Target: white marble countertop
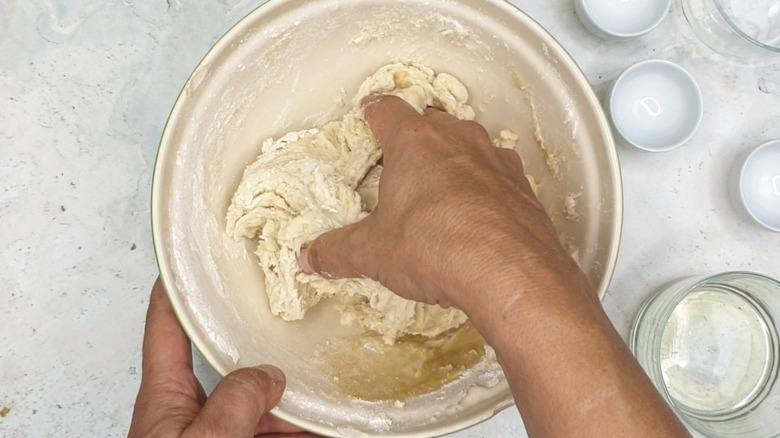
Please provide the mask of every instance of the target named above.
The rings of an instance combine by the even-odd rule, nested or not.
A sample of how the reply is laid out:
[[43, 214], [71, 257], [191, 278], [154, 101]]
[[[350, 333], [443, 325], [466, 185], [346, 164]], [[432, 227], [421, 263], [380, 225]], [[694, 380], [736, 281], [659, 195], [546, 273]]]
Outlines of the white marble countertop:
[[[263, 1], [257, 0], [127, 0], [121, 1], [7, 0], [0, 3], [0, 219], [0, 408], [11, 409], [0, 420], [0, 435], [10, 437], [79, 436], [125, 436], [140, 378], [140, 348], [149, 289], [157, 273], [150, 233], [150, 179], [158, 142], [170, 108], [191, 71], [219, 36]], [[676, 0], [668, 17], [652, 34], [627, 42], [605, 42], [587, 33], [578, 21], [571, 0], [514, 0], [517, 5], [549, 30], [578, 62], [600, 96], [619, 72], [635, 61], [656, 57], [673, 61], [688, 69], [701, 84], [706, 108], [701, 128], [690, 143], [675, 151], [661, 154], [643, 153], [619, 147], [625, 194], [624, 232], [616, 271], [604, 304], [620, 332], [625, 335], [642, 301], [659, 285], [685, 275], [747, 269], [780, 278], [780, 236], [743, 221], [730, 206], [725, 177], [738, 155], [767, 140], [780, 137], [780, 64], [750, 67], [730, 62], [701, 45], [689, 31]], [[517, 411], [510, 408], [485, 423], [452, 436], [461, 437], [526, 436]], [[210, 388], [218, 378], [201, 357], [196, 357], [198, 372]]]

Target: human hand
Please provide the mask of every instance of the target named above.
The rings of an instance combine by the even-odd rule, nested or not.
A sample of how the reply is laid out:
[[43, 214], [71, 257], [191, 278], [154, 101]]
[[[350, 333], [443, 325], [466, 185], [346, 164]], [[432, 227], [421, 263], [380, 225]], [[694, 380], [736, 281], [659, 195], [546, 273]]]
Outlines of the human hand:
[[153, 287], [147, 317], [143, 348], [143, 374], [128, 438], [149, 437], [167, 438], [193, 436], [226, 437], [254, 437], [259, 436], [297, 438], [313, 436], [272, 416], [267, 412], [279, 402], [285, 386], [285, 376], [278, 368], [268, 365], [236, 370], [223, 378], [208, 398], [193, 372], [191, 345], [175, 315], [159, 278]]
[[324, 234], [302, 248], [298, 262], [306, 273], [319, 272], [331, 277], [355, 277], [364, 275], [377, 280], [399, 295], [419, 301], [459, 307], [468, 313], [494, 299], [516, 300], [517, 287], [511, 287], [511, 296], [485, 297], [484, 293], [510, 290], [502, 285], [525, 285], [525, 290], [536, 290], [551, 282], [567, 281], [579, 287], [582, 280], [580, 270], [562, 247], [551, 221], [535, 196], [524, 174], [522, 161], [515, 151], [493, 147], [485, 129], [475, 122], [459, 120], [440, 110], [429, 108], [422, 115], [399, 98], [390, 96], [370, 96], [363, 101], [366, 120], [383, 148], [384, 167], [379, 187], [379, 204], [367, 218], [350, 226]]
[[379, 203], [372, 213], [359, 223], [323, 234], [302, 248], [298, 263], [306, 273], [318, 272], [331, 277], [369, 276], [405, 298], [460, 307], [496, 352], [530, 437], [586, 436], [689, 437], [681, 422], [659, 395], [607, 317], [592, 286], [560, 244], [555, 229], [524, 176], [522, 161], [515, 151], [493, 148], [483, 127], [474, 122], [463, 122], [437, 109], [428, 109], [421, 115], [399, 98], [373, 95], [364, 101], [365, 118], [384, 150], [384, 167], [379, 186]]

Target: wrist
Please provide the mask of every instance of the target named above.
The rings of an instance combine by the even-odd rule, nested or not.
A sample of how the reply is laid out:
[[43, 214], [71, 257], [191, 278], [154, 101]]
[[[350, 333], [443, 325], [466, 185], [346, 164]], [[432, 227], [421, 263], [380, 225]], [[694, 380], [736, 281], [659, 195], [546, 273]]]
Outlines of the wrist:
[[504, 264], [485, 270], [477, 282], [453, 303], [464, 311], [489, 344], [497, 347], [503, 342], [502, 338], [516, 339], [543, 329], [561, 318], [578, 316], [590, 319], [594, 317], [602, 319], [603, 311], [601, 304], [591, 286], [574, 261], [568, 256], [553, 262], [539, 258]]

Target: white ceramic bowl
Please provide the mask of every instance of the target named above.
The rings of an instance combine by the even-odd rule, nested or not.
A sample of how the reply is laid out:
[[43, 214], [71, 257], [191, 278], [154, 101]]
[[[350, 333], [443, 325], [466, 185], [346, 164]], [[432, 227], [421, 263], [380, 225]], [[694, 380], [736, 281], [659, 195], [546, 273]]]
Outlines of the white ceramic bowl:
[[678, 65], [668, 61], [658, 59], [642, 61], [631, 66], [618, 77], [607, 94], [605, 103], [617, 137], [621, 142], [645, 151], [656, 152], [668, 151], [676, 148], [687, 142], [693, 136], [700, 124], [703, 113], [703, 102], [701, 92], [696, 81], [691, 74]]
[[[334, 120], [346, 111], [344, 104], [366, 77], [390, 61], [418, 61], [459, 78], [469, 87], [470, 101], [479, 114], [477, 118], [493, 135], [508, 127], [520, 135], [519, 149], [529, 173], [541, 184], [540, 198], [551, 214], [558, 232], [602, 297], [605, 292], [616, 261], [622, 217], [622, 198], [617, 158], [608, 122], [586, 78], [559, 44], [535, 22], [503, 0], [426, 1], [355, 0], [272, 0], [245, 17], [214, 46], [190, 77], [176, 103], [164, 131], [155, 168], [152, 198], [152, 225], [156, 252], [162, 277], [175, 310], [188, 335], [207, 360], [222, 374], [243, 366], [270, 363], [280, 366], [288, 375], [288, 388], [274, 414], [285, 420], [324, 435], [362, 436], [379, 434], [412, 437], [439, 436], [481, 422], [512, 403], [511, 392], [500, 374], [483, 361], [444, 388], [399, 402], [363, 402], [344, 396], [318, 351], [330, 352], [329, 346], [355, 339], [355, 329], [340, 326], [336, 312], [325, 303], [311, 310], [302, 322], [285, 322], [270, 313], [262, 275], [253, 252], [255, 242], [231, 240], [225, 233], [225, 213], [245, 167], [255, 159], [263, 139]], [[344, 352], [345, 368], [365, 367], [369, 358], [358, 348]], [[391, 384], [377, 373], [377, 385]]]
[[732, 172], [731, 189], [732, 199], [737, 209], [759, 225], [771, 231], [780, 232], [780, 138], [765, 143], [752, 150], [747, 156], [737, 162]]
[[649, 32], [661, 23], [666, 16], [671, 4], [671, 0], [575, 0], [575, 11], [582, 24], [592, 33], [604, 39], [619, 40], [637, 37]]

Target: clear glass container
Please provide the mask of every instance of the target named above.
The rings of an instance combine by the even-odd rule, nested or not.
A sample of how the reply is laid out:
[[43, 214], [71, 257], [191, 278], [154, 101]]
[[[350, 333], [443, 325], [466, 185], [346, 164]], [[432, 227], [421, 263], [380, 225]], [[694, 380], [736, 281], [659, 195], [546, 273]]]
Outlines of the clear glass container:
[[646, 302], [638, 314], [630, 334], [630, 347], [657, 388], [686, 424], [708, 437], [727, 438], [735, 437], [767, 438], [780, 436], [780, 384], [776, 383], [780, 363], [780, 340], [775, 322], [780, 316], [780, 282], [760, 274], [745, 272], [729, 272], [710, 276], [691, 277], [676, 281], [661, 289]]
[[682, 0], [682, 10], [687, 21], [699, 39], [719, 53], [741, 60], [766, 61], [780, 60], [780, 0]]

